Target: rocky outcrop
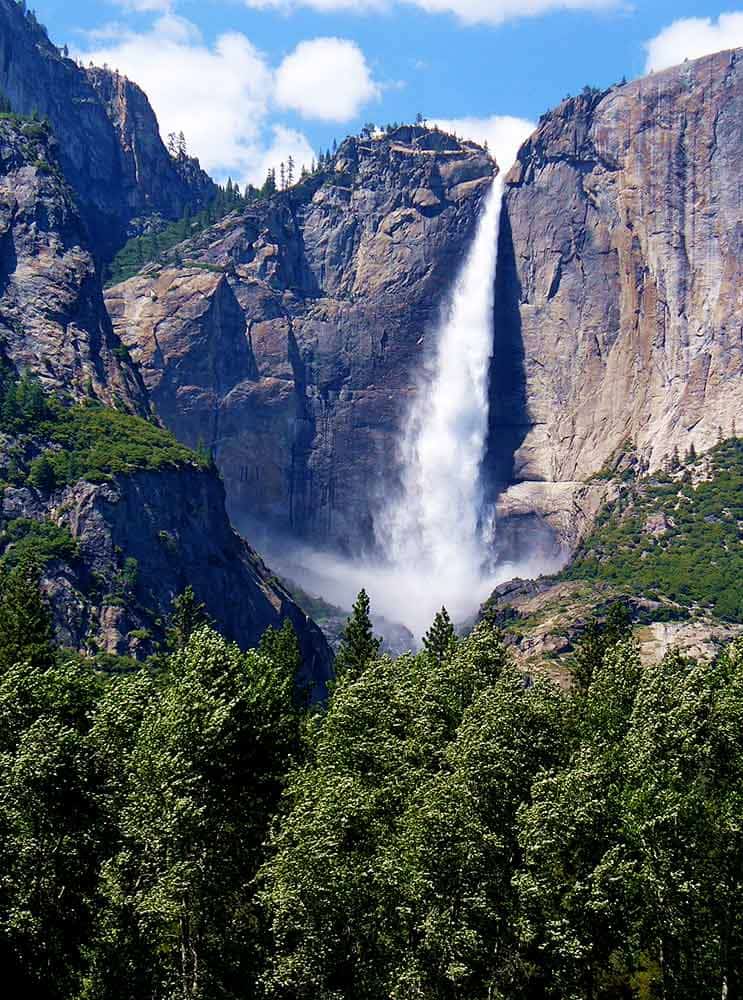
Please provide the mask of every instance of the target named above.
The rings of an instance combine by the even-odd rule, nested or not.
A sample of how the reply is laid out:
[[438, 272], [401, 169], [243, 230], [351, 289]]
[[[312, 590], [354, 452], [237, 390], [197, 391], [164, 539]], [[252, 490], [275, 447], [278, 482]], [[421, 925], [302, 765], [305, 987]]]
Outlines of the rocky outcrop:
[[97, 255], [107, 258], [123, 242], [130, 218], [159, 212], [172, 219], [182, 216], [186, 207], [199, 208], [214, 194], [214, 186], [195, 161], [172, 159], [162, 143], [154, 114], [143, 92], [127, 79], [107, 70], [83, 69], [56, 48], [31, 12], [26, 13], [15, 0], [0, 0], [0, 89], [17, 113], [48, 118], [60, 144], [60, 158], [65, 176], [77, 194]]
[[50, 562], [44, 573], [44, 587], [51, 600], [59, 642], [84, 652], [97, 649], [121, 655], [142, 655], [153, 651], [155, 642], [162, 641], [173, 598], [191, 584], [222, 634], [246, 648], [256, 645], [267, 626], [279, 627], [287, 617], [294, 625], [303, 651], [304, 681], [321, 694], [330, 675], [332, 656], [322, 634], [267, 569], [255, 552], [231, 528], [225, 512], [223, 486], [213, 473], [186, 466], [169, 470], [140, 472], [102, 483], [79, 482], [47, 498], [29, 487], [6, 488], [2, 497], [2, 518], [5, 523], [21, 518], [46, 521], [67, 529], [78, 546], [74, 558]]
[[[495, 354], [493, 368], [489, 469], [496, 489], [512, 483], [531, 484], [535, 513], [544, 512], [559, 532], [565, 494], [584, 490], [583, 484], [617, 454], [631, 449], [652, 470], [677, 446], [682, 455], [692, 442], [699, 452], [712, 445], [743, 411], [743, 203], [739, 178], [743, 147], [743, 51], [719, 53], [599, 94], [591, 93], [566, 101], [542, 119], [507, 179], [498, 270]], [[574, 544], [577, 532], [568, 530], [567, 541]]]
[[238, 526], [254, 522], [316, 541], [357, 549], [371, 540], [373, 512], [397, 473], [398, 433], [445, 297], [469, 243], [482, 200], [496, 169], [485, 151], [439, 132], [409, 127], [375, 139], [350, 139], [341, 145], [331, 169], [313, 175], [289, 191], [232, 216], [180, 250], [171, 267], [152, 267], [106, 293], [115, 329], [135, 357], [160, 416], [182, 441], [211, 445], [225, 481], [231, 512]]
[[572, 685], [572, 660], [591, 622], [604, 620], [609, 609], [619, 601], [626, 613], [643, 664], [659, 663], [672, 648], [683, 654], [705, 662], [713, 661], [730, 642], [743, 636], [743, 625], [718, 620], [708, 613], [698, 610], [694, 613], [666, 598], [651, 599], [628, 593], [623, 589], [601, 581], [559, 581], [552, 577], [535, 580], [512, 580], [498, 587], [481, 610], [480, 618], [485, 616], [501, 629], [504, 640], [516, 665], [527, 674], [548, 676], [565, 688]]
[[90, 397], [144, 414], [148, 409], [145, 390], [120, 341], [114, 334], [106, 312], [92, 254], [87, 244], [83, 225], [72, 192], [61, 173], [57, 145], [44, 123], [6, 120], [0, 122], [0, 338], [4, 356], [18, 369], [35, 373], [46, 387], [77, 398]]
[[[147, 655], [161, 637], [172, 598], [190, 583], [224, 634], [246, 647], [255, 644], [267, 626], [293, 621], [303, 650], [306, 678], [320, 694], [331, 669], [332, 655], [321, 633], [271, 575], [254, 551], [232, 530], [225, 510], [224, 489], [216, 473], [186, 462], [170, 469], [121, 475], [110, 482], [79, 482], [49, 496], [29, 487], [11, 470], [16, 455], [30, 460], [51, 445], [43, 437], [43, 420], [40, 427], [25, 427], [22, 440], [1, 435], [2, 476], [16, 485], [5, 485], [0, 498], [1, 528], [25, 520], [67, 528], [78, 547], [74, 559], [49, 563], [43, 583], [51, 598], [59, 641], [80, 650], [99, 648], [120, 654]], [[114, 333], [103, 302], [101, 287], [72, 190], [62, 175], [55, 141], [46, 125], [33, 120], [0, 120], [0, 351], [4, 364], [37, 377], [45, 388], [68, 400], [98, 402], [144, 415], [150, 411], [146, 391], [123, 346]], [[0, 547], [6, 555], [14, 538], [1, 535]]]

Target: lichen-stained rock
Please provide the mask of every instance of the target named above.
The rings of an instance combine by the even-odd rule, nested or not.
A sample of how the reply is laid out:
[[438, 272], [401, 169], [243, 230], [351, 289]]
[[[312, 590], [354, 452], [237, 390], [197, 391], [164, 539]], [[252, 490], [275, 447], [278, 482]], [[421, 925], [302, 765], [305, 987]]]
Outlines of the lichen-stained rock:
[[4, 356], [17, 368], [37, 375], [45, 386], [77, 398], [90, 397], [143, 414], [148, 410], [145, 390], [107, 316], [92, 254], [72, 191], [62, 175], [57, 157], [58, 148], [47, 127], [37, 122], [0, 120], [0, 339]]
[[154, 113], [141, 90], [114, 70], [83, 68], [53, 45], [31, 11], [12, 0], [0, 0], [0, 92], [9, 100], [15, 113], [48, 118], [60, 144], [60, 160], [66, 177], [78, 197], [96, 254], [100, 257], [109, 256], [123, 242], [130, 219], [158, 212], [167, 218], [179, 218], [187, 206], [195, 210], [204, 206], [216, 191], [213, 184], [194, 159], [170, 157], [162, 142]]
[[735, 418], [743, 427], [743, 189], [740, 180], [743, 145], [743, 50], [718, 53], [601, 93], [568, 100], [542, 119], [507, 179], [498, 271], [489, 468], [497, 483], [539, 482], [545, 511], [551, 506], [550, 484], [580, 484], [601, 469], [611, 456], [629, 447], [653, 470], [677, 447], [682, 455], [692, 442], [699, 452], [715, 444], [719, 427], [728, 436]]
[[293, 189], [232, 216], [179, 249], [168, 267], [153, 266], [106, 293], [115, 329], [138, 362], [156, 408], [168, 427], [186, 443], [211, 445], [225, 481], [232, 517], [240, 525], [245, 517], [317, 541], [356, 549], [371, 540], [373, 512], [397, 473], [400, 425], [432, 342], [441, 307], [470, 243], [481, 203], [497, 168], [481, 148], [423, 128], [405, 127], [382, 138], [346, 140], [339, 149], [331, 168], [311, 176]]

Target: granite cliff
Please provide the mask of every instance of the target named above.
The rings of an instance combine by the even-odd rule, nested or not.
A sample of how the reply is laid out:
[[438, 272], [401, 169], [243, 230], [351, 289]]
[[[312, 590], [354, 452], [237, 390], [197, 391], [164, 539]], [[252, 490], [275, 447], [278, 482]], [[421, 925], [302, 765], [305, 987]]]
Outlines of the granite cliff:
[[47, 389], [62, 391], [76, 398], [92, 397], [110, 405], [116, 404], [144, 414], [149, 406], [142, 382], [113, 330], [106, 312], [94, 259], [72, 189], [62, 173], [58, 145], [48, 126], [35, 120], [0, 120], [0, 337], [5, 357], [17, 369], [35, 373]]
[[[484, 471], [508, 525], [499, 537], [506, 555], [537, 539], [549, 552], [574, 546], [606, 499], [606, 480], [629, 465], [655, 469], [677, 448], [707, 449], [743, 410], [741, 321], [743, 237], [739, 173], [743, 92], [740, 53], [726, 51], [604, 92], [588, 91], [545, 115], [507, 178], [498, 262], [490, 436]], [[330, 170], [208, 231], [162, 266], [152, 266], [106, 295], [115, 328], [141, 367], [143, 378], [164, 421], [182, 441], [211, 444], [226, 482], [230, 508], [239, 524], [245, 515], [310, 540], [357, 550], [368, 542], [378, 497], [394, 483], [400, 421], [428, 348], [428, 337], [468, 241], [494, 166], [478, 148], [423, 129], [405, 129], [381, 139], [347, 140]]]
[[231, 514], [238, 525], [250, 523], [354, 550], [371, 541], [374, 510], [395, 479], [400, 422], [412, 392], [444, 299], [471, 238], [481, 203], [497, 168], [480, 147], [425, 128], [405, 127], [377, 139], [349, 139], [340, 146], [331, 168], [318, 172], [291, 189], [229, 218], [179, 249], [165, 266], [155, 265], [107, 292], [106, 300], [116, 331], [137, 361], [158, 414], [181, 441], [211, 446], [226, 485]]
[[138, 87], [114, 71], [81, 67], [51, 43], [44, 28], [14, 0], [0, 0], [0, 92], [8, 99], [15, 113], [48, 119], [59, 142], [59, 155], [64, 174], [78, 197], [97, 257], [109, 257], [123, 242], [132, 219], [157, 213], [175, 220], [188, 208], [195, 209], [204, 205], [216, 191], [213, 183], [193, 159], [170, 157], [162, 142], [155, 116], [144, 93]]
[[[308, 680], [320, 691], [329, 675], [332, 656], [323, 636], [250, 548], [231, 528], [225, 509], [224, 487], [212, 467], [174, 442], [166, 432], [141, 418], [150, 413], [146, 391], [126, 349], [112, 331], [87, 235], [71, 189], [63, 175], [57, 144], [47, 124], [8, 116], [0, 122], [0, 374], [3, 398], [0, 414], [0, 555], [13, 561], [16, 547], [32, 547], [44, 566], [43, 585], [51, 600], [58, 640], [80, 650], [99, 649], [118, 654], [147, 654], [160, 639], [173, 597], [190, 584], [224, 634], [245, 647], [255, 644], [266, 627], [291, 619], [298, 633]], [[13, 388], [21, 374], [35, 378], [21, 394]], [[42, 404], [41, 388], [46, 398], [65, 399], [65, 406]]]
[[517, 483], [501, 497], [501, 512], [530, 528], [542, 514], [570, 546], [590, 523], [603, 495], [602, 486], [585, 484], [600, 471], [610, 474], [630, 462], [656, 470], [676, 447], [682, 455], [692, 443], [700, 453], [716, 442], [721, 427], [726, 436], [743, 411], [743, 205], [739, 179], [743, 145], [743, 53], [739, 50], [718, 53], [601, 93], [592, 92], [566, 101], [542, 119], [536, 132], [523, 147], [506, 183], [498, 272], [488, 468], [496, 490]]

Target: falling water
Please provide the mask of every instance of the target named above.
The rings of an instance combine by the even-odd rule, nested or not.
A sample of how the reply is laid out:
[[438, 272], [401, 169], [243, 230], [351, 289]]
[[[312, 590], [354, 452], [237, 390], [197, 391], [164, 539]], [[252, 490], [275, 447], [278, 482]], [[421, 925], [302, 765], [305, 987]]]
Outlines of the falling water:
[[[491, 519], [484, 510], [481, 471], [489, 419], [489, 373], [492, 351], [498, 241], [504, 169], [485, 198], [475, 237], [448, 299], [404, 426], [399, 455], [402, 478], [400, 494], [377, 515], [375, 533], [383, 559], [343, 560], [326, 553], [310, 553], [301, 558], [304, 576], [294, 573], [308, 587], [346, 608], [362, 585], [369, 591], [373, 609], [390, 621], [404, 623], [418, 638], [427, 630], [436, 611], [445, 604], [455, 621], [469, 618], [497, 584], [516, 575], [533, 576], [547, 568], [539, 558], [526, 556], [517, 566], [491, 565], [492, 539]], [[512, 164], [519, 146], [534, 127], [527, 121], [503, 117], [491, 145], [501, 166]]]
[[445, 603], [454, 615], [468, 614], [487, 593], [491, 584], [484, 566], [488, 539], [483, 535], [481, 468], [488, 423], [488, 373], [492, 351], [494, 298], [500, 212], [502, 201], [502, 180], [498, 176], [488, 194], [473, 243], [450, 296], [435, 338], [437, 343], [428, 362], [408, 417], [401, 448], [403, 474], [402, 493], [377, 521], [377, 537], [391, 562], [407, 577], [412, 572], [431, 593], [431, 599], [421, 601], [421, 622], [430, 618], [431, 609]]

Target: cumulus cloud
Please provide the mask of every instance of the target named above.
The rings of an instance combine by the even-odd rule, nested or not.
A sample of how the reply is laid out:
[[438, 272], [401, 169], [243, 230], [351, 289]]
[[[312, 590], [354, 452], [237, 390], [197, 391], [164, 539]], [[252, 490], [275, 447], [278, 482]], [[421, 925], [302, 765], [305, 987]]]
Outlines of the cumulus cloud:
[[[378, 93], [360, 48], [341, 39], [318, 39], [300, 44], [274, 71], [263, 54], [239, 31], [219, 35], [213, 45], [207, 45], [194, 23], [169, 11], [145, 31], [134, 31], [122, 25], [110, 25], [90, 37], [90, 47], [76, 54], [86, 61], [115, 68], [136, 82], [146, 91], [158, 116], [162, 135], [183, 131], [193, 152], [207, 170], [224, 179], [228, 174], [241, 182], [261, 183], [268, 168], [292, 156], [298, 166], [309, 165], [314, 155], [305, 134], [271, 120], [272, 110], [279, 105], [322, 120], [345, 121], [359, 111], [363, 103]], [[133, 0], [138, 3], [154, 3], [158, 0]]]
[[429, 13], [454, 15], [466, 24], [484, 23], [498, 25], [512, 19], [538, 16], [545, 13], [563, 10], [604, 10], [622, 5], [623, 0], [245, 0], [247, 6], [258, 9], [271, 9], [288, 11], [300, 6], [308, 7], [322, 13], [353, 11], [360, 13], [378, 12], [391, 9], [396, 4], [417, 7]]
[[503, 171], [507, 171], [515, 161], [518, 150], [523, 143], [536, 128], [534, 123], [525, 119], [511, 116], [491, 116], [489, 117], [467, 117], [452, 119], [440, 118], [431, 120], [428, 124], [434, 124], [444, 131], [452, 133], [466, 139], [470, 139], [482, 145], [487, 144], [490, 151]]
[[276, 100], [280, 106], [297, 112], [304, 117], [328, 121], [346, 122], [357, 116], [364, 104], [379, 96], [380, 89], [374, 81], [362, 50], [354, 43], [344, 39], [329, 37], [302, 42], [279, 66], [276, 76]]
[[645, 44], [647, 53], [646, 72], [657, 71], [682, 63], [686, 58], [693, 59], [722, 50], [743, 46], [743, 12], [722, 13], [716, 21], [712, 18], [685, 18], [674, 22]]

